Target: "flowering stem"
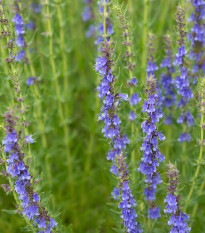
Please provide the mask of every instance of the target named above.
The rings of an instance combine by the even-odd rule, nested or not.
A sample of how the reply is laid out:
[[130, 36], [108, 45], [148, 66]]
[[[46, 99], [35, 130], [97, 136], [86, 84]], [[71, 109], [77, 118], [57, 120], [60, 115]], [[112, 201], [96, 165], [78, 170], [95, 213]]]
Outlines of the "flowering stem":
[[[188, 195], [186, 202], [185, 211], [187, 208], [189, 203], [195, 187], [197, 177], [198, 177], [200, 169], [202, 163], [203, 153], [203, 149], [204, 145], [203, 144], [204, 130], [202, 126], [203, 126], [204, 120], [204, 108], [202, 105], [201, 110], [201, 123], [200, 121], [201, 129], [201, 143], [200, 148], [199, 157], [197, 162], [197, 166], [194, 177], [193, 178], [192, 185], [191, 183], [191, 188]], [[202, 189], [204, 185], [203, 184], [202, 182]]]
[[149, 0], [144, 0], [144, 13], [143, 26], [142, 43], [142, 56], [141, 73], [141, 83], [143, 84], [145, 80], [143, 80], [145, 76], [145, 75], [144, 71], [146, 70], [147, 54], [147, 41], [148, 25], [148, 14], [149, 4]]
[[[2, 43], [1, 41], [1, 47], [0, 45], [1, 50], [1, 54], [3, 58], [6, 58], [6, 53]], [[8, 86], [9, 94], [10, 92], [11, 97], [13, 96], [12, 88], [11, 87], [8, 79], [7, 78], [7, 82], [6, 82]], [[8, 74], [9, 74], [9, 69], [7, 65], [3, 65], [4, 70], [5, 68], [5, 73]], [[2, 10], [3, 12], [4, 9], [2, 5], [0, 5], [0, 10]], [[3, 25], [2, 28], [7, 30], [7, 29], [6, 25]], [[12, 106], [13, 104], [14, 106], [14, 102], [13, 98], [11, 98]], [[8, 43], [8, 38], [7, 41]]]
[[[13, 196], [17, 205], [19, 210], [21, 211], [22, 210], [22, 206], [21, 203], [20, 203], [18, 198], [14, 189], [14, 186], [10, 176], [6, 177], [8, 178], [8, 180], [10, 187], [12, 191]], [[34, 233], [37, 231], [34, 231], [33, 227], [31, 223], [32, 222], [29, 222], [27, 218], [23, 215], [23, 217], [26, 222], [29, 227], [30, 225], [30, 227], [33, 231]], [[5, 167], [7, 167], [7, 163], [6, 159], [7, 160], [6, 156], [2, 151], [2, 157], [4, 161]]]
[[[47, 148], [47, 144], [48, 146], [47, 139], [45, 133], [45, 129], [44, 124], [42, 120], [41, 110], [40, 95], [39, 91], [36, 85], [37, 84], [35, 84], [31, 86], [31, 88], [32, 94], [35, 99], [37, 104], [36, 109], [34, 116], [36, 117], [37, 124], [41, 134], [41, 139], [43, 147], [45, 150], [46, 152]], [[45, 157], [46, 173], [47, 177], [49, 186], [51, 186], [52, 181], [52, 177], [51, 172], [49, 160], [48, 153], [47, 151]], [[35, 74], [34, 68], [33, 66], [31, 56], [28, 50], [27, 55], [30, 62], [29, 68], [30, 67], [31, 72], [30, 74], [26, 65], [25, 67], [26, 75], [27, 77], [31, 74], [34, 78]]]
[[[136, 139], [135, 131], [136, 133], [135, 125], [134, 121], [131, 121], [131, 142], [133, 146], [133, 148], [131, 152], [131, 161], [133, 168], [133, 174], [132, 178], [134, 182], [136, 178], [136, 171], [135, 173], [134, 169], [136, 166], [136, 153], [137, 153], [135, 149], [135, 137]], [[127, 41], [128, 43], [128, 50], [129, 54], [133, 54], [132, 53], [131, 45], [129, 45], [130, 40], [129, 33], [128, 31]], [[132, 79], [133, 77], [133, 73], [132, 69], [129, 69], [129, 78]], [[133, 88], [133, 84], [130, 88], [130, 96], [132, 96], [134, 92]], [[129, 56], [129, 63], [132, 64], [132, 56]], [[129, 105], [131, 106], [131, 110], [134, 110], [134, 105]]]
[[170, 147], [171, 143], [170, 142], [172, 138], [171, 136], [172, 134], [171, 135], [172, 130], [171, 129], [173, 128], [169, 127], [167, 131], [168, 131], [168, 134], [166, 148], [166, 160], [168, 163], [170, 158], [169, 157]]
[[[186, 175], [186, 142], [182, 142], [182, 172], [184, 179]], [[185, 124], [183, 125], [184, 131], [185, 133], [185, 128], [186, 128]]]
[[[89, 140], [87, 156], [85, 164], [84, 174], [83, 178], [84, 176], [86, 178], [90, 169], [90, 165], [91, 157], [93, 149], [94, 141], [95, 137], [95, 133], [93, 133], [93, 129]], [[107, 17], [107, 5], [105, 0], [104, 0], [103, 7], [104, 5], [103, 12], [103, 19], [102, 17], [103, 23], [103, 35], [104, 40], [106, 40], [107, 34], [107, 27], [106, 23]], [[97, 114], [99, 111], [98, 107], [100, 103], [100, 101], [96, 93], [95, 102], [96, 104], [94, 116], [94, 121], [93, 128], [97, 127], [96, 126], [98, 116]], [[96, 84], [100, 83], [99, 82], [99, 75], [97, 75]], [[84, 196], [81, 197], [83, 197], [82, 204], [83, 206], [85, 199], [84, 201]], [[98, 51], [98, 57], [99, 55], [100, 51], [99, 53]]]

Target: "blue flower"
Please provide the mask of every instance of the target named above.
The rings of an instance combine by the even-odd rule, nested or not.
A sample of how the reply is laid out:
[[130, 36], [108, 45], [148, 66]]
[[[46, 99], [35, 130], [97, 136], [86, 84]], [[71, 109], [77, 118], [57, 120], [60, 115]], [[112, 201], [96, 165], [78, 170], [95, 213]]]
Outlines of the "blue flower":
[[107, 59], [104, 57], [97, 57], [96, 62], [95, 69], [97, 72], [98, 70], [100, 74], [105, 74], [106, 72], [107, 66], [106, 65]]
[[170, 68], [171, 66], [171, 58], [172, 57], [168, 56], [164, 59], [163, 58], [161, 65], [160, 63], [160, 67], [166, 67]]
[[17, 26], [18, 25], [23, 25], [23, 19], [21, 15], [17, 12], [15, 12], [15, 15], [13, 19], [12, 18], [12, 22], [15, 22]]
[[138, 82], [136, 78], [137, 77], [134, 77], [128, 81], [128, 85], [136, 85]]
[[[136, 206], [136, 202], [133, 196], [129, 187], [129, 182], [128, 178], [129, 172], [125, 160], [126, 156], [124, 155], [126, 147], [126, 145], [130, 142], [126, 134], [123, 133], [120, 127], [121, 123], [120, 118], [117, 113], [117, 108], [119, 100], [119, 97], [126, 100], [128, 99], [128, 95], [124, 93], [114, 93], [114, 86], [113, 84], [115, 80], [110, 65], [112, 63], [110, 59], [111, 48], [109, 43], [105, 41], [103, 49], [103, 56], [96, 59], [95, 69], [101, 75], [100, 83], [98, 86], [99, 98], [103, 100], [103, 108], [102, 106], [99, 116], [99, 120], [104, 120], [104, 126], [102, 130], [104, 136], [110, 139], [109, 143], [111, 147], [107, 154], [107, 159], [112, 161], [110, 171], [116, 176], [120, 183], [114, 190], [111, 194], [115, 199], [120, 199], [119, 207], [122, 211], [121, 217], [127, 232], [135, 232], [137, 233], [142, 231], [136, 221], [137, 215], [133, 207]], [[137, 101], [135, 96], [133, 101]]]
[[15, 58], [16, 61], [21, 61], [21, 59], [25, 57], [25, 50], [23, 49], [21, 49], [17, 54]]
[[35, 29], [35, 25], [36, 26], [34, 22], [35, 21], [30, 20], [26, 25], [25, 23], [25, 27], [29, 29], [30, 30], [31, 30]]
[[[150, 75], [150, 77], [147, 81], [147, 86], [146, 91], [148, 94], [148, 99], [144, 101], [144, 105], [142, 106], [143, 112], [147, 112], [147, 119], [142, 122], [141, 127], [146, 134], [140, 149], [144, 152], [143, 156], [141, 159], [140, 167], [137, 169], [142, 172], [142, 174], [146, 175], [145, 180], [148, 186], [144, 192], [146, 200], [153, 201], [155, 200], [155, 196], [157, 185], [162, 182], [159, 173], [157, 172], [157, 168], [160, 162], [164, 160], [164, 156], [160, 152], [158, 146], [158, 140], [165, 141], [165, 136], [157, 130], [156, 122], [158, 122], [162, 115], [157, 106], [158, 95], [156, 93], [157, 89], [156, 88], [156, 83], [154, 77]], [[149, 206], [150, 207], [148, 217], [154, 218], [155, 217], [160, 217], [159, 210], [154, 203], [155, 208], [153, 210], [153, 205]]]
[[182, 142], [183, 141], [188, 141], [188, 143], [191, 139], [191, 137], [190, 133], [184, 132], [182, 133], [181, 133], [178, 139], [178, 141]]
[[122, 99], [127, 100], [128, 100], [128, 94], [124, 93], [119, 93], [119, 95]]
[[87, 30], [86, 33], [86, 37], [90, 37], [95, 35], [96, 29], [95, 25], [91, 24]]
[[149, 212], [148, 217], [152, 219], [156, 219], [160, 217], [161, 216], [160, 211], [160, 207], [156, 207], [158, 206], [154, 207], [149, 207]]
[[16, 24], [15, 27], [15, 34], [17, 35], [21, 35], [25, 33], [23, 26], [23, 25]]
[[164, 201], [164, 202], [168, 203], [167, 204], [164, 210], [165, 213], [175, 213], [177, 209], [177, 205], [176, 196], [174, 194], [170, 193], [168, 193]]
[[139, 93], [135, 93], [131, 95], [130, 100], [130, 104], [132, 105], [136, 105], [140, 100], [141, 102], [141, 99], [138, 94]]
[[38, 225], [39, 228], [46, 228], [46, 222], [45, 218], [41, 218], [40, 221], [40, 223]]
[[158, 68], [156, 64], [157, 63], [150, 60], [148, 60], [147, 69], [147, 73], [149, 77], [151, 74], [154, 75], [154, 71], [158, 70]]
[[132, 109], [130, 112], [129, 120], [133, 121], [136, 117], [135, 113]]
[[178, 52], [175, 56], [174, 65], [181, 65], [182, 64], [182, 60], [185, 54], [186, 54], [186, 50], [184, 44], [182, 45], [178, 48]]
[[113, 190], [113, 192], [111, 194], [114, 199], [120, 199], [119, 194], [120, 196], [120, 192], [119, 187], [115, 187]]
[[26, 84], [31, 85], [33, 84], [33, 78], [31, 77], [29, 77], [26, 82]]
[[169, 169], [167, 173], [169, 178], [168, 194], [167, 195], [164, 201], [164, 202], [168, 204], [165, 207], [164, 212], [167, 213], [171, 213], [168, 223], [171, 227], [170, 233], [188, 233], [191, 229], [187, 223], [186, 221], [190, 218], [189, 217], [186, 213], [183, 213], [180, 209], [180, 195], [177, 196], [176, 193], [179, 190], [177, 189], [178, 183], [178, 175], [179, 171], [176, 169], [174, 165], [170, 164], [168, 164]]
[[93, 15], [92, 8], [90, 6], [86, 6], [84, 9], [84, 11], [82, 13], [82, 17], [84, 21], [87, 21], [93, 17]]
[[33, 201], [35, 202], [39, 202], [40, 200], [40, 198], [38, 194], [36, 193], [34, 193], [33, 196]]
[[[16, 116], [14, 115], [14, 111], [9, 111], [4, 114], [5, 128], [7, 130], [6, 135], [2, 141], [2, 143], [4, 146], [4, 150], [6, 153], [6, 157], [7, 164], [6, 168], [7, 172], [10, 177], [14, 187], [14, 191], [16, 192], [18, 197], [20, 201], [20, 204], [23, 208], [22, 213], [28, 220], [32, 219], [32, 224], [41, 228], [45, 228], [42, 230], [45, 230], [49, 217], [40, 203], [40, 199], [37, 193], [34, 191], [33, 182], [31, 179], [32, 176], [29, 171], [29, 167], [24, 161], [24, 154], [25, 152], [21, 150], [24, 146], [23, 138], [22, 138], [19, 127], [20, 125], [18, 121]], [[30, 142], [34, 142], [30, 134], [26, 136], [26, 141]], [[19, 131], [16, 131], [15, 127], [18, 127]], [[45, 222], [43, 219], [45, 216]]]
[[33, 135], [32, 134], [30, 135], [26, 135], [26, 142], [33, 143], [37, 141], [34, 141], [33, 137], [32, 139]]
[[23, 35], [19, 35], [18, 37], [17, 35], [16, 43], [18, 47], [24, 47], [25, 43], [25, 41]]

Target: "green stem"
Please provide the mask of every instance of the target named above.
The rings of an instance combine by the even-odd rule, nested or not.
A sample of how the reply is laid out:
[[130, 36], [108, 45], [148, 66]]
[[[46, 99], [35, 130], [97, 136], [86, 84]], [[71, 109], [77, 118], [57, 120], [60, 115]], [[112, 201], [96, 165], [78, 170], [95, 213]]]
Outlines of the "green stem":
[[[96, 107], [95, 108], [94, 117], [94, 121], [91, 134], [89, 141], [88, 148], [88, 150], [86, 158], [84, 171], [83, 176], [84, 177], [83, 182], [84, 184], [86, 177], [87, 179], [88, 174], [90, 170], [91, 162], [91, 157], [92, 155], [95, 138], [95, 130], [97, 123], [97, 114], [99, 110], [98, 107], [100, 102], [98, 96], [96, 92], [95, 103]], [[103, 7], [104, 5], [104, 9], [103, 16], [104, 14], [103, 21], [103, 25], [104, 31], [103, 36], [104, 40], [106, 40], [107, 34], [106, 20], [107, 10], [107, 5], [105, 1], [104, 0]], [[86, 196], [82, 195], [81, 204], [81, 206], [83, 206], [85, 202], [85, 197]], [[98, 84], [99, 80], [99, 78], [97, 78], [96, 81], [96, 85]], [[85, 188], [84, 186], [83, 189]]]
[[149, 4], [149, 0], [144, 0], [144, 12], [143, 25], [142, 42], [142, 55], [141, 72], [141, 84], [142, 86], [145, 80], [144, 78], [146, 74], [145, 69], [146, 71], [147, 55], [147, 45], [146, 47], [147, 41], [148, 25], [148, 14]]
[[[90, 164], [92, 152], [93, 146], [95, 135], [96, 134], [92, 133], [89, 141], [88, 150], [88, 155], [86, 160], [85, 165], [84, 175], [86, 175], [88, 172], [90, 168]], [[104, 1], [104, 5], [103, 3], [104, 9], [103, 16], [104, 14], [103, 21], [103, 25], [104, 31], [103, 36], [104, 40], [106, 40], [107, 34], [106, 19], [107, 19], [106, 15], [107, 17], [107, 5], [105, 1], [105, 0]], [[99, 99], [97, 95], [96, 96], [95, 101], [96, 105], [94, 119], [94, 123], [95, 123], [93, 127], [94, 128], [96, 127], [97, 119], [98, 107], [97, 107], [99, 104]], [[96, 82], [96, 86], [98, 84], [99, 78], [97, 78]]]
[[128, 10], [131, 17], [130, 16], [131, 20], [131, 26], [133, 23], [133, 17], [134, 9], [132, 0], [128, 0]]
[[170, 126], [167, 131], [168, 131], [168, 136], [166, 146], [166, 158], [167, 164], [169, 162], [170, 158], [169, 156], [170, 152], [171, 138], [172, 138], [171, 135], [172, 137], [171, 132], [172, 131]]
[[[167, 13], [169, 9], [169, 7], [171, 3], [171, 1], [167, 1], [165, 5], [163, 0], [162, 2], [162, 8], [163, 10], [160, 15], [161, 17], [160, 16], [157, 30], [157, 34], [160, 38], [162, 33], [165, 23], [166, 23]], [[162, 43], [161, 42], [161, 41], [159, 38], [158, 43]], [[159, 47], [160, 44], [158, 44], [157, 48], [158, 47]]]
[[[8, 79], [7, 78], [6, 82], [9, 93], [11, 97], [13, 96], [12, 88], [11, 87]], [[2, 69], [4, 69], [5, 73], [5, 74], [9, 74], [9, 70], [7, 64], [5, 66], [4, 63], [1, 64], [3, 65]], [[1, 47], [1, 54], [3, 59], [7, 58], [6, 57], [6, 54], [4, 48]], [[14, 104], [14, 102], [12, 98], [11, 98], [10, 98], [13, 103], [11, 104]]]
[[203, 130], [202, 126], [204, 122], [204, 116], [203, 111], [204, 113], [204, 107], [202, 107], [201, 112], [201, 123], [200, 121], [201, 129], [201, 139], [202, 145], [200, 145], [200, 149], [199, 156], [197, 164], [197, 166], [193, 179], [190, 191], [189, 192], [186, 202], [185, 211], [187, 208], [191, 198], [196, 184], [196, 180], [199, 174], [200, 168], [202, 163], [203, 153], [203, 145], [204, 129]]
[[[94, 143], [95, 139], [95, 131], [97, 123], [97, 119], [98, 115], [97, 114], [99, 110], [98, 105], [99, 107], [99, 99], [97, 95], [96, 94], [95, 103], [95, 108], [93, 124], [91, 135], [91, 138], [90, 136], [88, 147], [88, 151], [85, 164], [84, 177], [86, 177], [90, 169], [91, 163], [91, 158], [93, 150]], [[97, 82], [98, 84], [98, 80], [97, 78]]]
[[[198, 201], [196, 204], [195, 202], [194, 208], [191, 215], [192, 216], [192, 220], [195, 216], [199, 205]], [[205, 185], [205, 181], [203, 182], [202, 183], [199, 190], [198, 194], [199, 196], [202, 195], [203, 190]]]
[[[59, 33], [60, 31], [59, 37], [60, 35], [60, 45], [62, 58], [63, 72], [64, 88], [64, 95], [68, 90], [68, 79], [67, 64], [66, 49], [65, 42], [65, 38], [63, 24], [63, 18], [61, 9], [62, 1], [63, 0], [59, 0], [58, 4], [57, 5], [57, 14], [60, 28]], [[67, 108], [67, 104], [65, 104], [66, 109]], [[67, 112], [68, 112], [68, 110], [64, 110]]]
[[68, 170], [69, 174], [70, 192], [73, 199], [75, 197], [74, 193], [73, 176], [73, 172], [72, 161], [69, 144], [69, 130], [65, 121], [63, 110], [63, 107], [61, 101], [60, 88], [57, 75], [54, 57], [53, 42], [52, 36], [53, 36], [52, 30], [50, 13], [49, 6], [49, 2], [50, 1], [46, 0], [45, 4], [46, 6], [47, 23], [47, 27], [49, 38], [49, 61], [50, 59], [51, 68], [53, 76], [54, 83], [56, 91], [58, 106], [58, 111], [60, 119], [61, 123], [62, 122], [64, 134], [64, 141], [66, 149], [67, 161]]
[[[186, 142], [184, 142], [186, 141], [182, 142], [182, 172], [184, 179], [186, 175]], [[183, 128], [183, 132], [185, 132], [185, 127], [186, 127], [184, 123]]]
[[[131, 152], [131, 161], [133, 168], [133, 177], [132, 175], [133, 182], [134, 182], [136, 178], [136, 174], [135, 173], [134, 168], [136, 168], [136, 149], [134, 145], [135, 145], [135, 140], [136, 136], [135, 132], [136, 130], [134, 121], [131, 121], [131, 143], [133, 146], [133, 148]], [[129, 78], [132, 79], [133, 77], [133, 72], [130, 68], [129, 70]], [[132, 53], [132, 49], [130, 45], [128, 43], [128, 51], [130, 55]], [[130, 98], [131, 96], [134, 92], [133, 86], [131, 86], [130, 89]], [[132, 63], [132, 58], [133, 57], [129, 56], [129, 63], [133, 64]], [[130, 40], [129, 34], [127, 37], [127, 42], [131, 41]], [[134, 110], [134, 106], [132, 105], [131, 105], [131, 110], [135, 111]]]
[[[50, 166], [49, 160], [49, 156], [47, 150], [48, 142], [47, 144], [47, 139], [45, 133], [45, 129], [41, 114], [42, 111], [40, 99], [40, 94], [37, 86], [34, 84], [33, 86], [32, 84], [31, 91], [33, 96], [36, 101], [37, 105], [35, 111], [36, 120], [41, 134], [41, 139], [42, 145], [44, 149], [46, 151], [45, 160], [46, 170], [47, 180], [50, 187], [52, 184], [52, 178]], [[35, 72], [32, 61], [29, 51], [27, 51], [27, 55], [29, 59], [30, 63], [29, 67], [31, 71], [31, 75], [34, 76], [35, 76]], [[30, 73], [27, 66], [25, 66], [25, 68], [26, 76], [29, 77], [30, 75]]]

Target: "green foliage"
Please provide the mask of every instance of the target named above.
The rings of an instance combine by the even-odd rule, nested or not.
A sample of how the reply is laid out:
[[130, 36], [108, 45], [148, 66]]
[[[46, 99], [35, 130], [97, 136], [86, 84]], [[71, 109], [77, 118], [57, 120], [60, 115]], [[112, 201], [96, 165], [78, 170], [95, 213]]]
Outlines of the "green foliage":
[[[31, 145], [32, 160], [30, 161], [34, 178], [40, 178], [37, 185], [37, 189], [41, 194], [42, 201], [59, 223], [59, 228], [57, 232], [68, 233], [98, 233], [125, 232], [122, 228], [117, 202], [113, 203], [110, 195], [115, 180], [110, 175], [106, 157], [108, 146], [101, 133], [101, 124], [96, 120], [100, 105], [96, 95], [97, 77], [93, 67], [95, 58], [98, 52], [94, 44], [95, 38], [86, 38], [85, 34], [89, 23], [83, 22], [81, 16], [85, 4], [83, 0], [60, 0], [42, 1], [42, 11], [38, 14], [32, 11], [30, 7], [31, 0], [23, 1], [24, 15], [26, 24], [31, 19], [35, 21], [36, 27], [34, 31], [27, 30], [26, 35], [30, 64], [25, 64], [20, 73], [23, 94], [26, 98], [25, 102], [28, 107], [26, 114], [26, 119], [32, 122], [28, 131], [35, 134], [36, 143]], [[113, 38], [116, 50], [115, 65], [115, 71], [117, 79], [117, 85], [120, 91], [127, 91], [126, 83], [129, 78], [124, 57], [124, 49], [122, 32], [119, 21], [119, 15], [124, 14], [132, 32], [134, 60], [136, 67], [133, 74], [139, 81], [138, 89], [140, 96], [144, 99], [144, 86], [146, 75], [147, 47], [146, 49], [147, 33], [152, 31], [156, 36], [156, 59], [159, 64], [164, 55], [162, 43], [162, 37], [165, 33], [169, 32], [173, 41], [173, 48], [176, 52], [176, 27], [174, 15], [178, 1], [174, 0], [147, 0], [141, 1], [128, 0], [120, 1], [114, 0], [110, 6], [112, 19], [115, 31]], [[193, 140], [186, 147], [186, 175], [181, 174], [180, 181], [182, 204], [191, 215], [192, 233], [205, 232], [204, 218], [205, 214], [205, 200], [204, 196], [205, 176], [204, 168], [205, 160], [198, 160], [200, 149], [196, 142], [200, 135], [200, 127], [195, 126], [192, 130]], [[163, 215], [159, 221], [149, 223], [147, 217], [147, 204], [144, 200], [143, 195], [144, 184], [142, 175], [137, 170], [140, 161], [141, 153], [139, 149], [143, 139], [140, 124], [144, 117], [141, 111], [141, 107], [137, 107], [138, 115], [135, 127], [136, 138], [127, 150], [129, 166], [132, 175], [136, 175], [135, 182], [132, 182], [131, 186], [138, 205], [136, 209], [139, 216], [139, 221], [146, 232], [164, 233], [169, 231], [167, 224], [168, 216]], [[0, 225], [0, 232], [7, 233], [29, 232], [30, 228], [25, 228], [26, 222], [16, 212], [16, 203], [11, 193], [7, 195], [1, 188], [0, 193], [0, 208], [1, 212]], [[182, 145], [176, 140], [181, 130], [175, 119], [173, 126], [160, 124], [160, 128], [168, 139], [161, 145], [162, 151], [167, 155], [166, 162], [176, 163], [178, 168], [182, 172]], [[0, 44], [0, 116], [11, 105], [13, 97], [10, 86], [8, 66], [5, 61], [6, 54], [5, 45]], [[157, 194], [158, 202], [162, 204], [166, 193], [166, 165], [162, 164], [160, 172], [164, 181], [160, 186]], [[128, 108], [122, 105], [120, 111], [125, 131], [131, 136], [130, 123], [127, 122]], [[31, 76], [37, 76], [39, 81], [31, 86], [26, 85], [26, 79]], [[196, 122], [200, 125], [200, 121], [194, 100], [190, 107], [195, 113]], [[136, 151], [136, 164], [131, 164], [131, 152]], [[195, 181], [193, 193], [187, 203], [187, 199], [194, 180]], [[196, 179], [193, 178], [199, 163], [201, 167]], [[0, 176], [0, 184], [7, 183], [5, 177]], [[179, 111], [175, 108], [173, 114], [179, 117]], [[8, 0], [7, 6], [11, 7], [12, 0]], [[13, 14], [8, 14], [10, 21]], [[2, 140], [3, 134], [1, 130], [0, 135]], [[95, 12], [97, 7], [95, 2]], [[33, 50], [30, 54], [29, 49]]]

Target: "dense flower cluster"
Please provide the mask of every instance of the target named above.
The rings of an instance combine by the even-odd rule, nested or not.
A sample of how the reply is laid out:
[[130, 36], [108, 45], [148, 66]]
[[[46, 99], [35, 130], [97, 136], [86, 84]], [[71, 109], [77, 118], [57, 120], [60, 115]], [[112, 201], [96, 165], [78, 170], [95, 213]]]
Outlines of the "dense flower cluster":
[[168, 224], [172, 226], [171, 227], [170, 233], [188, 233], [191, 229], [187, 223], [186, 221], [190, 218], [189, 217], [186, 213], [183, 213], [180, 209], [180, 195], [176, 195], [178, 182], [178, 170], [171, 164], [168, 165], [169, 169], [168, 172], [169, 182], [168, 193], [164, 201], [166, 204], [164, 211], [166, 213], [171, 213], [170, 220], [169, 218]]
[[163, 161], [164, 157], [160, 151], [158, 144], [158, 140], [162, 141], [165, 140], [165, 136], [160, 132], [158, 130], [156, 124], [162, 116], [161, 112], [157, 106], [158, 96], [156, 93], [157, 90], [156, 85], [156, 81], [154, 76], [150, 75], [147, 80], [147, 87], [145, 91], [148, 95], [147, 101], [144, 101], [143, 109], [142, 111], [147, 113], [147, 119], [141, 123], [141, 127], [143, 131], [146, 135], [141, 147], [141, 150], [144, 152], [140, 166], [138, 170], [142, 172], [146, 177], [145, 181], [148, 186], [144, 191], [145, 199], [149, 201], [149, 218], [158, 218], [160, 215], [160, 210], [154, 202], [155, 198], [155, 194], [157, 186], [157, 184], [161, 183], [160, 175], [157, 171], [157, 167], [159, 166], [159, 162]]
[[121, 131], [120, 126], [121, 122], [119, 117], [117, 114], [117, 107], [120, 101], [128, 98], [127, 94], [123, 93], [119, 93], [115, 94], [113, 85], [115, 80], [115, 76], [113, 75], [111, 67], [113, 62], [112, 63], [111, 57], [113, 53], [112, 42], [106, 40], [102, 49], [103, 56], [97, 58], [95, 68], [101, 76], [101, 81], [97, 88], [99, 93], [99, 98], [103, 100], [103, 105], [101, 109], [101, 113], [99, 115], [99, 120], [103, 120], [105, 125], [102, 130], [105, 137], [109, 139], [112, 149], [108, 153], [107, 159], [112, 161], [112, 165], [110, 171], [117, 176], [120, 180], [119, 187], [116, 187], [112, 193], [116, 200], [120, 194], [119, 190], [120, 187], [121, 193], [121, 200], [119, 206], [122, 210], [122, 216], [123, 222], [127, 232], [136, 233], [142, 232], [136, 220], [137, 215], [134, 209], [136, 202], [131, 192], [129, 185], [129, 173], [126, 162], [125, 163], [126, 158], [124, 154], [124, 151], [129, 141], [126, 134]]
[[190, 0], [194, 7], [194, 12], [190, 14], [189, 20], [193, 22], [193, 26], [191, 30], [191, 33], [188, 34], [188, 37], [191, 41], [191, 47], [190, 58], [194, 60], [194, 63], [192, 71], [194, 73], [198, 76], [201, 68], [203, 75], [205, 72], [205, 63], [204, 59], [205, 53], [204, 54], [205, 36], [204, 22], [205, 16], [205, 4], [204, 0]]
[[106, 37], [107, 40], [109, 40], [111, 35], [114, 33], [113, 26], [109, 17], [109, 11], [110, 11], [108, 6], [109, 2], [109, 0], [100, 0], [98, 1], [99, 9], [99, 13], [102, 17], [104, 21], [105, 22], [99, 22], [98, 26], [96, 31], [98, 32], [96, 41], [95, 42], [97, 45], [104, 41], [104, 37]]
[[[184, 110], [188, 102], [193, 96], [193, 95], [190, 84], [190, 74], [189, 74], [187, 65], [185, 60], [185, 56], [187, 52], [185, 48], [185, 39], [186, 33], [184, 30], [185, 25], [184, 22], [185, 18], [184, 14], [184, 10], [180, 7], [178, 5], [176, 16], [179, 34], [180, 34], [180, 38], [178, 39], [179, 49], [178, 47], [178, 52], [175, 56], [174, 64], [175, 66], [179, 66], [179, 74], [175, 79], [175, 84], [177, 88], [177, 92], [180, 97], [179, 101], [178, 102], [178, 106], [182, 108]], [[191, 135], [185, 131], [181, 133], [180, 138], [179, 136], [178, 141], [188, 141], [191, 139]], [[182, 112], [186, 113], [186, 110]], [[183, 117], [186, 118], [186, 116]]]
[[167, 124], [172, 124], [172, 117], [171, 110], [174, 105], [175, 105], [176, 99], [176, 95], [174, 91], [175, 87], [172, 77], [172, 73], [174, 72], [174, 68], [172, 64], [172, 50], [171, 45], [172, 47], [170, 36], [168, 35], [164, 35], [165, 47], [166, 56], [162, 61], [160, 65], [160, 67], [164, 67], [166, 68], [166, 72], [161, 74], [160, 85], [160, 102], [162, 107], [164, 108], [168, 108], [169, 110], [168, 114], [166, 116], [164, 123]]
[[6, 159], [7, 164], [6, 169], [8, 173], [11, 177], [14, 184], [14, 189], [18, 195], [22, 208], [22, 214], [29, 220], [33, 219], [34, 225], [38, 227], [40, 233], [47, 233], [52, 232], [52, 230], [57, 224], [54, 219], [49, 216], [47, 210], [41, 206], [40, 202], [40, 198], [38, 194], [34, 190], [34, 184], [32, 180], [32, 176], [29, 171], [29, 165], [25, 164], [24, 159], [25, 155], [23, 151], [24, 145], [27, 143], [33, 143], [34, 141], [31, 135], [27, 135], [23, 140], [22, 135], [22, 130], [18, 131], [16, 129], [18, 125], [17, 120], [17, 116], [16, 118], [12, 110], [5, 113], [4, 116], [6, 135], [1, 143], [4, 145], [4, 151], [7, 156], [7, 161]]
[[25, 49], [26, 45], [24, 37], [25, 30], [24, 29], [24, 23], [23, 18], [21, 14], [20, 9], [18, 5], [18, 2], [20, 1], [15, 1], [16, 6], [15, 9], [16, 10], [15, 15], [12, 20], [15, 24], [15, 30], [16, 40], [15, 42], [19, 49], [15, 57], [16, 62], [17, 61], [21, 61], [24, 57], [25, 59]]

